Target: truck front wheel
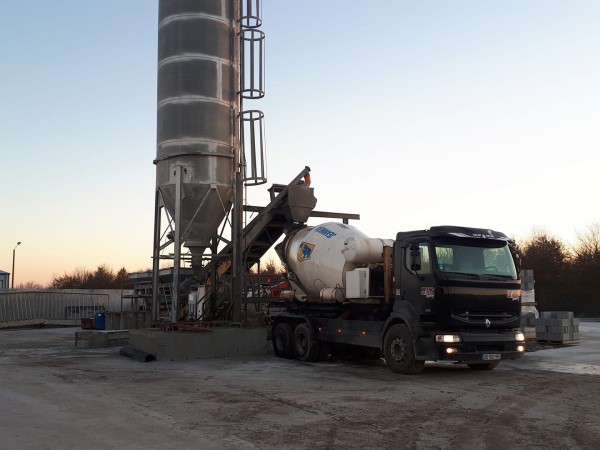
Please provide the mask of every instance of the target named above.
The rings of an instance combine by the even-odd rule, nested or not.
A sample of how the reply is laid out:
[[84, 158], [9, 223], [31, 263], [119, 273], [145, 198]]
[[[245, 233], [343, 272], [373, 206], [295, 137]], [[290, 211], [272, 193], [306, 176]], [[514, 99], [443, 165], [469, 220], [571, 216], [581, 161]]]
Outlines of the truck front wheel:
[[273, 330], [273, 346], [275, 355], [279, 357], [291, 359], [294, 357], [294, 334], [290, 324], [281, 322], [276, 325]]
[[407, 374], [415, 374], [420, 372], [424, 365], [424, 361], [416, 360], [412, 335], [407, 326], [403, 324], [398, 324], [392, 326], [387, 332], [384, 338], [384, 347], [383, 349], [384, 357], [389, 368], [396, 373]]
[[296, 358], [302, 361], [318, 361], [320, 354], [320, 346], [308, 324], [304, 323], [300, 323], [296, 328], [294, 332], [294, 347]]

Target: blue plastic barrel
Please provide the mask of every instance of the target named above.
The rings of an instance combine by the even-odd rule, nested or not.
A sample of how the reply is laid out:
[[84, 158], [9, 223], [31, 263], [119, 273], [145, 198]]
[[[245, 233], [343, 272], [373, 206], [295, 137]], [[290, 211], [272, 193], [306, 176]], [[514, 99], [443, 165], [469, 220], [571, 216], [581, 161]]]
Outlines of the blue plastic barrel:
[[95, 328], [98, 330], [105, 330], [105, 314], [103, 313], [97, 313], [97, 314], [95, 318]]

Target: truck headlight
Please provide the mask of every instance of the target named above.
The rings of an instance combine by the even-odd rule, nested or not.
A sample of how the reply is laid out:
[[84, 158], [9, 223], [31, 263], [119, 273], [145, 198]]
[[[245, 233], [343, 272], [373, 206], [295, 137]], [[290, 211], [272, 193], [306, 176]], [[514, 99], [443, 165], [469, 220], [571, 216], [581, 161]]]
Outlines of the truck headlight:
[[443, 343], [460, 343], [462, 338], [458, 335], [450, 334], [445, 334], [443, 335], [436, 335], [436, 339], [435, 337], [436, 342]]
[[523, 333], [521, 332], [516, 332], [515, 334], [515, 338], [516, 342], [523, 342], [525, 341], [525, 337]]

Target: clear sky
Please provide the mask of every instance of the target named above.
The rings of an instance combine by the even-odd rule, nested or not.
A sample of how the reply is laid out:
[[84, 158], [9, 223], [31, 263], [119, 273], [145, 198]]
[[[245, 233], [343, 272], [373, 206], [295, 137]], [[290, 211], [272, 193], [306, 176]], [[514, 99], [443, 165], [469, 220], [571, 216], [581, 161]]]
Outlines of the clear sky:
[[[567, 242], [575, 243], [575, 234], [600, 218], [600, 2], [593, 0], [393, 0], [374, 2], [331, 0], [263, 0], [263, 30], [267, 33], [266, 98], [253, 104], [265, 112], [270, 183], [287, 183], [306, 165], [311, 167], [318, 209], [362, 214], [357, 226], [372, 237], [393, 238], [398, 231], [448, 224], [493, 228], [522, 239], [538, 226]], [[18, 240], [16, 283], [47, 282], [55, 275], [81, 267], [92, 269], [101, 264], [133, 271], [151, 267], [156, 135], [157, 0], [7, 0], [0, 3], [0, 269], [11, 272], [12, 250]], [[267, 202], [266, 186], [251, 189], [251, 204]]]

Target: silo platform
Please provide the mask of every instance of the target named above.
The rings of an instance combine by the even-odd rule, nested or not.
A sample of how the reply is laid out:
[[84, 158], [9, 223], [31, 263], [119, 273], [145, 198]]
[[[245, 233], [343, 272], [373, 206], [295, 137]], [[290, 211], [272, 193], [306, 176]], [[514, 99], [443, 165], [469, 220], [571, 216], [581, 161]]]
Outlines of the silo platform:
[[207, 329], [199, 332], [192, 332], [164, 331], [159, 328], [130, 330], [129, 337], [129, 347], [147, 354], [153, 355], [158, 361], [174, 361], [209, 358], [251, 356], [263, 356], [272, 352], [272, 342], [267, 340], [267, 328], [224, 328]]

